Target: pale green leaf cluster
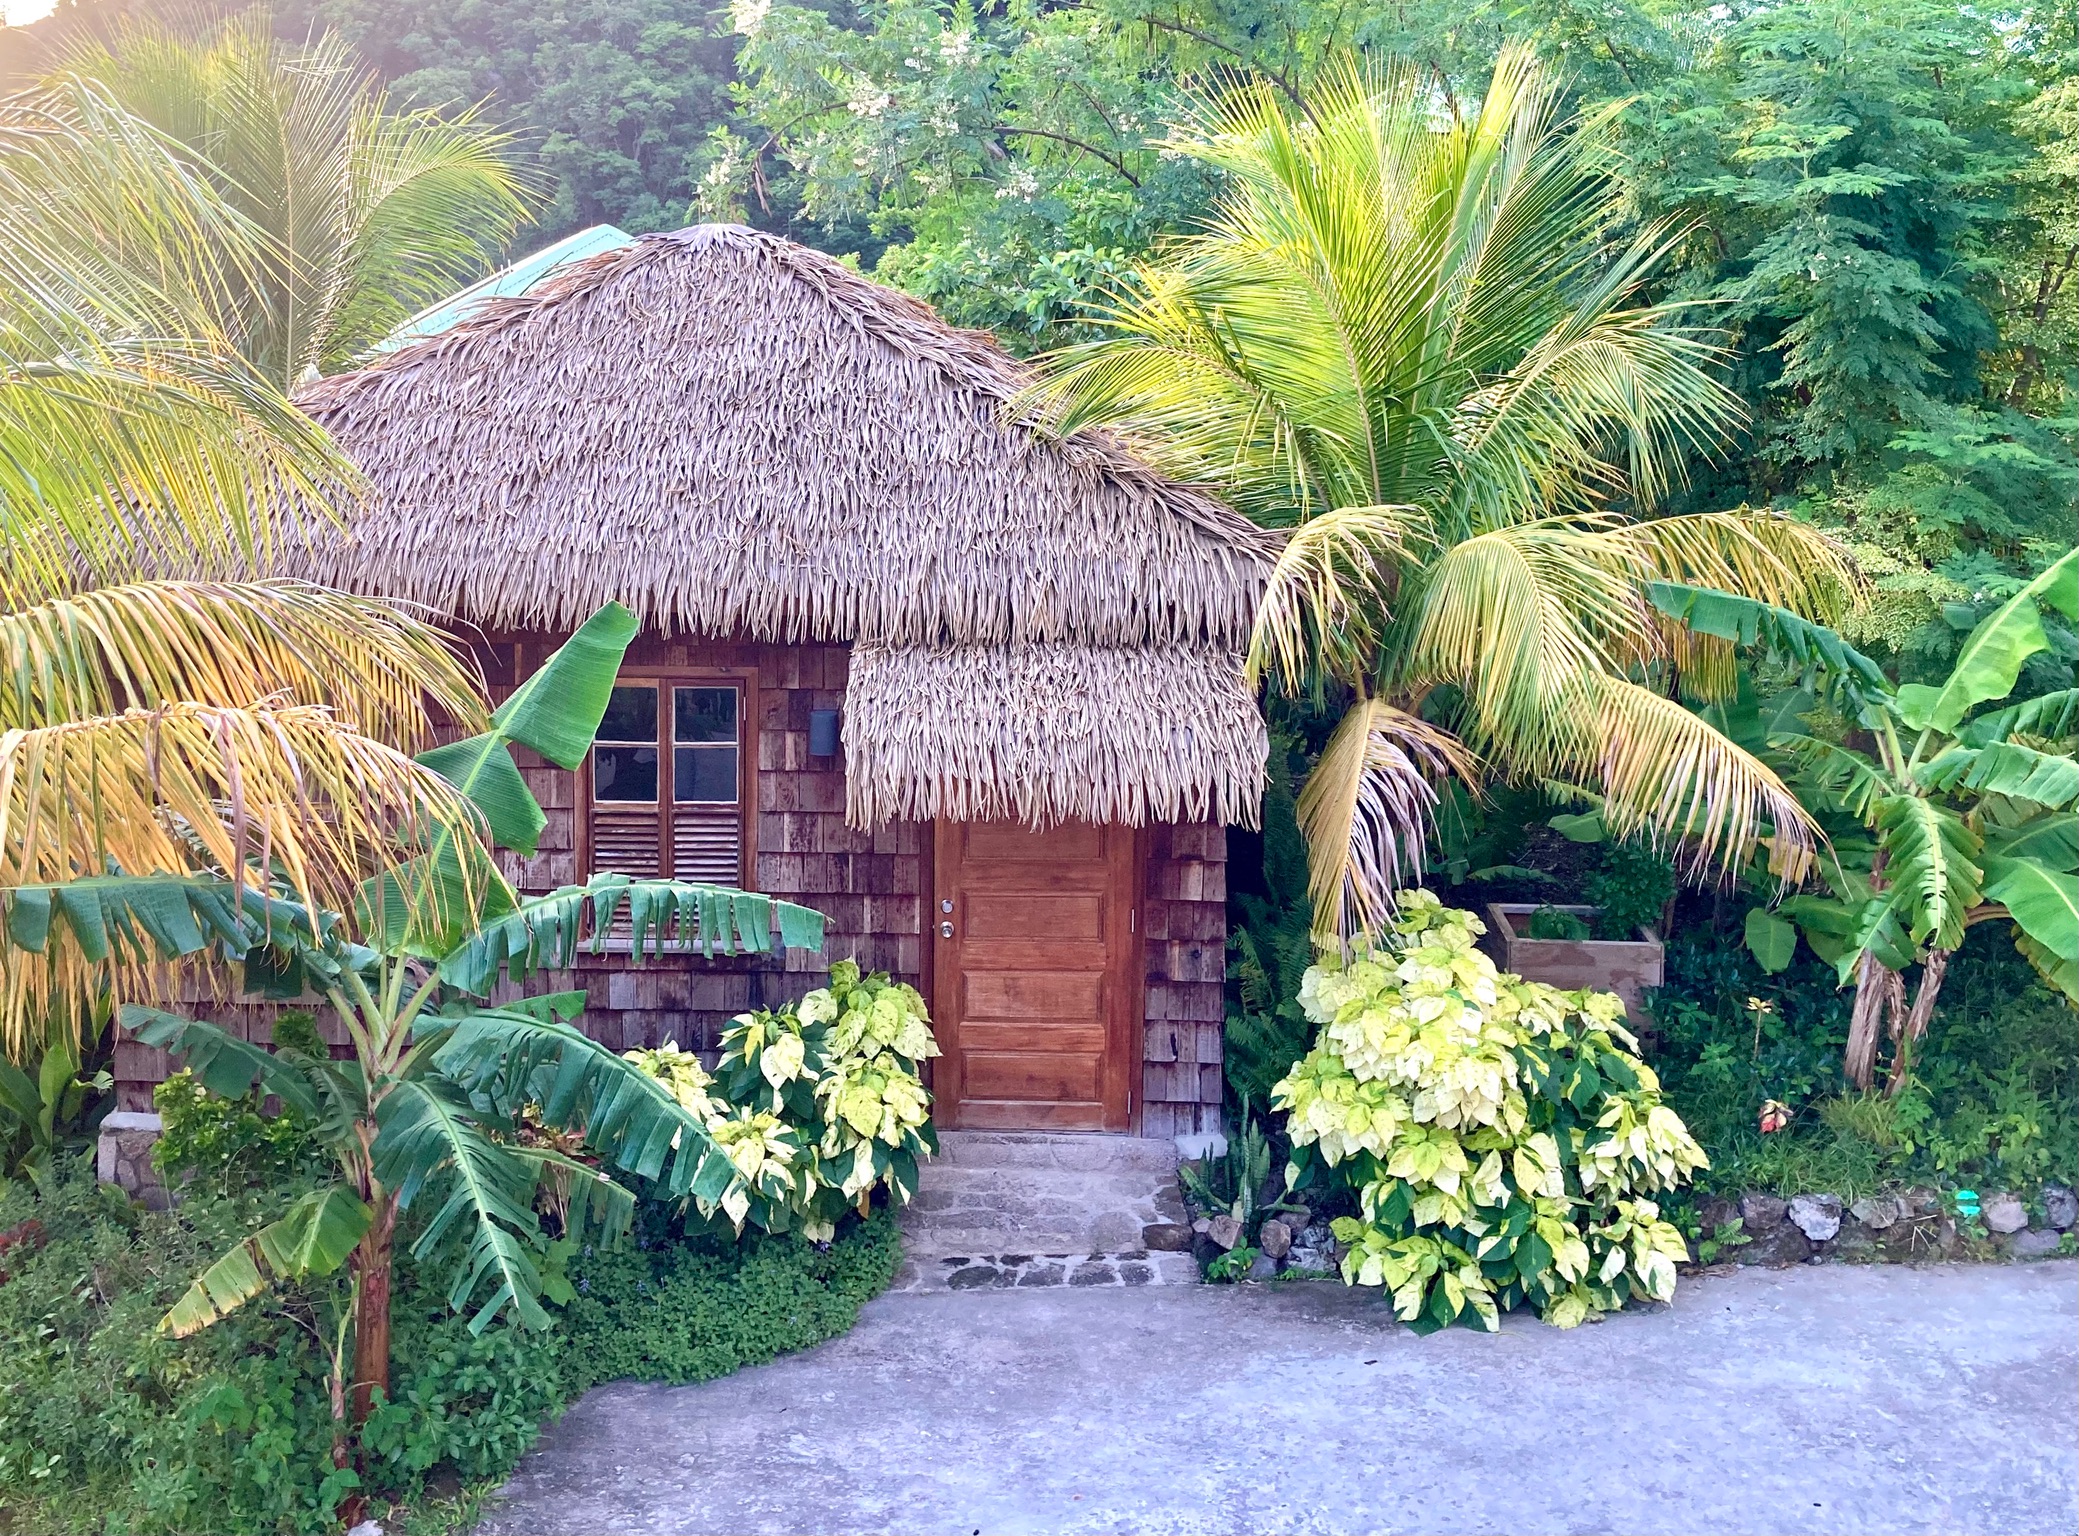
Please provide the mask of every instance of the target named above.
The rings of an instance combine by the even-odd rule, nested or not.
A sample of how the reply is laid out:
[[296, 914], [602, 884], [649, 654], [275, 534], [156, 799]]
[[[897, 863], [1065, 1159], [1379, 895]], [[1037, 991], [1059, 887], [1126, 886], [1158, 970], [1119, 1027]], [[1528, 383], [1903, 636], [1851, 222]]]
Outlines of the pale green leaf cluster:
[[917, 1071], [920, 1062], [939, 1053], [922, 997], [914, 988], [846, 961], [832, 967], [829, 986], [814, 990], [791, 1007], [740, 1014], [721, 1038], [721, 1059], [713, 1076], [674, 1043], [657, 1050], [627, 1052], [625, 1058], [668, 1085], [680, 1104], [702, 1116], [716, 1145], [736, 1168], [727, 1189], [693, 1199], [703, 1215], [719, 1212], [740, 1232], [747, 1222], [774, 1231], [798, 1228], [811, 1237], [828, 1238], [847, 1206], [864, 1209], [878, 1186], [902, 1203], [915, 1191], [917, 1158], [936, 1149], [930, 1127], [930, 1098]]
[[1637, 1297], [1670, 1300], [1684, 1241], [1651, 1197], [1679, 1187], [1708, 1163], [1621, 1024], [1622, 1004], [1613, 995], [1563, 991], [1502, 972], [1475, 946], [1483, 925], [1424, 890], [1403, 893], [1385, 946], [1343, 960], [1331, 952], [1305, 974], [1300, 1005], [1320, 1030], [1315, 1046], [1273, 1090], [1298, 1158], [1317, 1156], [1356, 1194], [1362, 1215], [1335, 1222], [1346, 1282], [1390, 1289], [1403, 1319], [1432, 1327], [1463, 1318], [1496, 1327], [1499, 1311], [1529, 1302], [1549, 1321], [1566, 1327]]

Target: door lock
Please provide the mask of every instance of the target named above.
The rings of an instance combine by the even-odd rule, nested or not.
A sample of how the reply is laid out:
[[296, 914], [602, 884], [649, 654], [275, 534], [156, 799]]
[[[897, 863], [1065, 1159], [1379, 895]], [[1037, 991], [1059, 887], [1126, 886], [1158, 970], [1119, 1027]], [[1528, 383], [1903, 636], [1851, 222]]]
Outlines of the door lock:
[[942, 921], [939, 926], [940, 936], [949, 940], [954, 934], [954, 927], [950, 921]]

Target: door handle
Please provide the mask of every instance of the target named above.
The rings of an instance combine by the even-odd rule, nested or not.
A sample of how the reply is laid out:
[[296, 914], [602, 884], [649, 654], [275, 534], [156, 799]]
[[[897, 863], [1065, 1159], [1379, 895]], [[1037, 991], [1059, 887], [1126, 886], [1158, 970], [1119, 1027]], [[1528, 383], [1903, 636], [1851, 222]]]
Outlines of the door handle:
[[951, 921], [943, 921], [938, 925], [941, 938], [949, 939], [954, 936], [954, 928]]

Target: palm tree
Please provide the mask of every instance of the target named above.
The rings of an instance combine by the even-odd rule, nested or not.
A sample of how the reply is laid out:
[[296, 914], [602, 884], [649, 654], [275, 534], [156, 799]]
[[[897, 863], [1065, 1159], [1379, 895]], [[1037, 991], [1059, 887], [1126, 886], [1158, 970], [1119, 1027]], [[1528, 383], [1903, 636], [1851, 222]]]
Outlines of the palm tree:
[[[55, 1015], [85, 1025], [122, 955], [95, 940], [95, 879], [208, 868], [257, 891], [280, 879], [312, 905], [346, 907], [370, 869], [437, 840], [477, 835], [480, 815], [444, 780], [406, 755], [429, 738], [428, 701], [466, 729], [485, 719], [480, 684], [437, 632], [380, 604], [289, 581], [142, 580], [177, 564], [220, 578], [269, 559], [284, 536], [278, 509], [291, 497], [321, 517], [356, 485], [351, 468], [214, 323], [238, 287], [258, 281], [268, 242], [166, 138], [81, 80], [0, 104], [0, 454], [0, 1043], [19, 1051], [28, 1030]], [[145, 981], [117, 966], [117, 989]]]
[[1305, 117], [1263, 87], [1205, 104], [1167, 149], [1207, 163], [1224, 181], [1204, 232], [1179, 241], [1106, 302], [1102, 318], [1115, 334], [1057, 355], [1039, 394], [1064, 432], [1095, 423], [1120, 429], [1175, 474], [1215, 485], [1256, 521], [1293, 530], [1257, 620], [1247, 667], [1295, 689], [1332, 680], [1357, 695], [1300, 796], [1318, 930], [1348, 937], [1387, 921], [1394, 884], [1418, 873], [1438, 775], [1471, 775], [1480, 757], [1509, 776], [1580, 787], [1599, 798], [1611, 834], [1682, 842], [1691, 873], [1735, 870], [1767, 836], [1780, 873], [1801, 870], [1814, 826], [1776, 774], [1683, 706], [1729, 687], [1732, 657], [1723, 642], [1683, 632], [1650, 607], [1647, 585], [1658, 578], [1740, 593], [1827, 616], [1849, 591], [1850, 570], [1823, 537], [1786, 518], [1751, 512], [1647, 517], [1691, 457], [1720, 442], [1739, 414], [1734, 397], [1712, 377], [1713, 344], [1644, 292], [1672, 243], [1658, 225], [1627, 233], [1605, 115], [1563, 118], [1560, 81], [1513, 47], [1503, 53], [1477, 115], [1451, 121], [1416, 73], [1333, 67]]
[[401, 111], [332, 33], [299, 48], [280, 42], [257, 11], [228, 21], [200, 40], [156, 25], [128, 24], [111, 42], [87, 41], [67, 52], [52, 85], [73, 77], [90, 81], [114, 103], [159, 131], [261, 238], [219, 297], [218, 323], [262, 373], [285, 391], [308, 376], [349, 366], [411, 314], [473, 280], [528, 217], [533, 191], [511, 156], [512, 137], [487, 125], [476, 112]]

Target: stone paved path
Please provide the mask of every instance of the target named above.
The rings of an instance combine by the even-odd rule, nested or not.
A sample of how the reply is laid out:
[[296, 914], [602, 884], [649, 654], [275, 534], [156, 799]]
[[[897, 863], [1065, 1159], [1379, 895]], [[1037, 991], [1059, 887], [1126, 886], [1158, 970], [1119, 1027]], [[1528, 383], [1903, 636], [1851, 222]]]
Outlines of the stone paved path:
[[882, 1297], [852, 1333], [806, 1354], [692, 1389], [619, 1384], [591, 1393], [532, 1453], [483, 1527], [484, 1536], [594, 1536], [598, 1533], [1125, 1533], [1646, 1532], [2071, 1533], [2079, 1520], [2079, 1265], [2060, 1261], [2028, 1266], [1822, 1267], [1748, 1271], [1687, 1281], [1674, 1309], [1635, 1312], [1566, 1334], [1512, 1318], [1498, 1338], [1451, 1330], [1422, 1340], [1391, 1324], [1375, 1297], [1326, 1283], [987, 1290]]

